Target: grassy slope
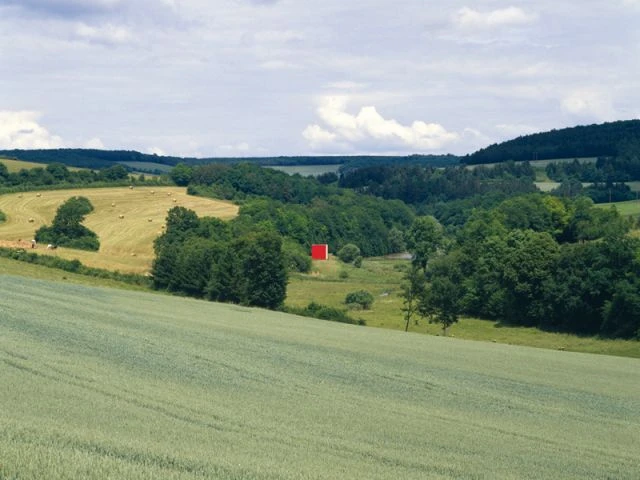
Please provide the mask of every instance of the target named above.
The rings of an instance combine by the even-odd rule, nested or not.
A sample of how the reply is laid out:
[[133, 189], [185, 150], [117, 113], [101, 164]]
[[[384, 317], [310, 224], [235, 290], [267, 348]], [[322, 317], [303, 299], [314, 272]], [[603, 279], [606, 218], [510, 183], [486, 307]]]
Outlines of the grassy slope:
[[[400, 286], [403, 274], [398, 268], [402, 261], [379, 259], [365, 259], [363, 267], [359, 269], [343, 264], [332, 257], [328, 262], [314, 262], [313, 271], [310, 275], [297, 274], [292, 276], [288, 287], [287, 304], [297, 306], [305, 306], [311, 301], [344, 308], [344, 300], [347, 292], [363, 289], [373, 293], [375, 300], [371, 310], [350, 312], [352, 316], [365, 319], [368, 326], [404, 330], [401, 293]], [[505, 343], [571, 351], [626, 356], [640, 358], [640, 341], [604, 340], [593, 337], [580, 337], [573, 335], [544, 332], [534, 328], [512, 327], [501, 325], [494, 322], [462, 317], [459, 323], [450, 328], [454, 337], [500, 343]], [[436, 325], [431, 325], [425, 320], [421, 320], [416, 324], [410, 325], [410, 331], [438, 335], [441, 329]], [[340, 270], [347, 270], [348, 280], [339, 279]]]
[[[40, 226], [51, 222], [59, 205], [72, 196], [86, 196], [96, 208], [83, 223], [97, 233], [101, 242], [100, 252], [86, 252], [62, 248], [48, 252], [41, 247], [38, 252], [53, 254], [70, 259], [76, 258], [88, 266], [140, 273], [149, 270], [153, 257], [153, 240], [160, 234], [168, 209], [177, 205], [192, 209], [202, 216], [216, 216], [222, 218], [230, 218], [237, 214], [237, 206], [224, 202], [186, 195], [186, 189], [177, 187], [147, 187], [134, 189], [122, 188], [81, 189], [9, 194], [0, 196], [0, 208], [7, 216], [7, 221], [0, 226], [0, 240], [16, 241], [22, 239], [26, 245]], [[28, 222], [30, 218], [34, 219], [33, 223]]]
[[368, 478], [580, 479], [589, 478], [637, 479], [637, 441], [640, 436], [640, 372], [638, 360], [560, 352], [369, 329], [187, 299], [78, 286], [0, 275], [0, 377], [4, 383], [0, 393], [0, 479], [79, 478], [214, 478], [303, 479]]
[[[46, 168], [46, 164], [16, 160], [13, 160], [0, 157], [0, 163], [4, 163], [7, 168], [9, 172], [17, 172], [23, 169], [27, 169], [27, 170], [35, 168]], [[73, 167], [67, 167], [69, 170], [74, 171], [82, 170], [81, 168]]]

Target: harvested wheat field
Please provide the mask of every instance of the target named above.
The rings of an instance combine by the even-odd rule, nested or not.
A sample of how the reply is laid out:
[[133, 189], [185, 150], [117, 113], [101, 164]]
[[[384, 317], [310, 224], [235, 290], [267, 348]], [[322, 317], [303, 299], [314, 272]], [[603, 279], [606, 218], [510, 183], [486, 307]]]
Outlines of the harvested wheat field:
[[6, 214], [8, 220], [0, 226], [0, 246], [8, 246], [30, 248], [30, 242], [39, 226], [51, 223], [59, 206], [71, 196], [86, 196], [94, 206], [94, 211], [86, 217], [84, 224], [99, 236], [101, 245], [99, 253], [61, 248], [49, 251], [42, 244], [37, 247], [38, 253], [45, 253], [69, 259], [77, 259], [87, 266], [137, 273], [148, 272], [153, 259], [153, 240], [162, 233], [168, 209], [179, 205], [193, 210], [200, 216], [212, 216], [227, 220], [237, 215], [238, 207], [230, 203], [187, 195], [185, 188], [171, 187], [139, 187], [133, 188], [120, 187], [114, 188], [60, 190], [17, 193], [0, 196], [0, 210]]

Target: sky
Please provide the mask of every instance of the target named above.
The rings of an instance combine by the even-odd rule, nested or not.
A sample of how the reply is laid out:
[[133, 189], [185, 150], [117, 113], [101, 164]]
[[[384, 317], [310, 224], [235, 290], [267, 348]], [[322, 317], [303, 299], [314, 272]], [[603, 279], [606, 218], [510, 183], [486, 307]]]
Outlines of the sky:
[[431, 1], [421, 0], [0, 0], [0, 149], [74, 147], [136, 150], [146, 153], [196, 157], [363, 154], [467, 154], [490, 144], [537, 131], [640, 117], [640, 0]]

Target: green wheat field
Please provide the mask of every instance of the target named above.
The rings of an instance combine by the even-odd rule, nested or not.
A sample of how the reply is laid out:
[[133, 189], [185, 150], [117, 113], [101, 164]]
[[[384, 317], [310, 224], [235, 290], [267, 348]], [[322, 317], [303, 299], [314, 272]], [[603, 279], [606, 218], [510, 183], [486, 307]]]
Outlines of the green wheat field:
[[154, 294], [0, 275], [0, 479], [399, 479], [638, 479], [640, 438], [640, 361], [635, 359], [537, 349], [338, 324], [279, 313]]

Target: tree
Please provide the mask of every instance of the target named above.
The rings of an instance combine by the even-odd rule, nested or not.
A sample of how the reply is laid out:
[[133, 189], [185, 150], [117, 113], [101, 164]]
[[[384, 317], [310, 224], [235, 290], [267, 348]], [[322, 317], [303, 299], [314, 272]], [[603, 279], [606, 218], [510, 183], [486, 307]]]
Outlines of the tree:
[[443, 229], [439, 222], [432, 216], [424, 216], [415, 219], [407, 234], [406, 242], [409, 250], [413, 255], [412, 264], [426, 271], [427, 264], [430, 259], [443, 245], [444, 238], [443, 233]]
[[413, 264], [405, 276], [402, 285], [402, 291], [403, 303], [402, 312], [404, 313], [405, 327], [405, 332], [407, 332], [411, 321], [416, 315], [420, 315], [419, 305], [421, 300], [424, 296], [426, 285], [426, 278], [423, 270]]
[[345, 298], [345, 304], [366, 310], [370, 309], [374, 301], [373, 295], [369, 292], [365, 290], [360, 290], [348, 293]]
[[51, 226], [43, 226], [35, 232], [35, 238], [38, 242], [45, 243], [50, 243], [71, 248], [98, 251], [100, 244], [97, 235], [93, 232], [81, 224], [87, 214], [93, 211], [93, 206], [87, 198], [83, 197], [72, 197], [63, 203], [58, 209]]
[[351, 263], [355, 261], [361, 254], [359, 247], [353, 244], [349, 243], [341, 248], [337, 253], [338, 258], [345, 263]]
[[429, 318], [429, 323], [439, 323], [442, 327], [445, 337], [450, 326], [458, 322], [458, 318], [462, 310], [461, 301], [464, 291], [462, 285], [462, 275], [459, 264], [453, 254], [436, 259], [430, 266], [428, 277], [429, 282], [426, 287], [420, 300], [418, 308], [421, 315]]
[[169, 175], [175, 184], [179, 186], [186, 186], [190, 183], [193, 176], [193, 169], [187, 165], [183, 163], [179, 163], [170, 171]]

